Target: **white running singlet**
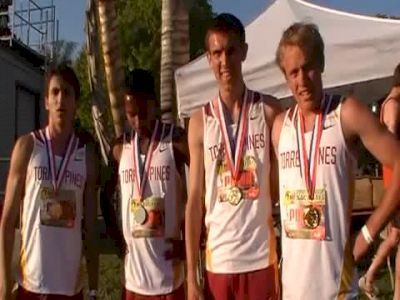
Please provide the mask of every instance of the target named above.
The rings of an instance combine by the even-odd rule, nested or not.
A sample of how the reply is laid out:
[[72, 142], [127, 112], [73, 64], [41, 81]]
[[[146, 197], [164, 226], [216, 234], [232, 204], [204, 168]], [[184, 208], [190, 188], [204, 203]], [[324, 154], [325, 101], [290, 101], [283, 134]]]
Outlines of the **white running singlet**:
[[127, 133], [124, 137], [123, 148], [119, 166], [119, 175], [122, 197], [121, 207], [123, 232], [128, 252], [125, 257], [124, 267], [125, 271], [125, 289], [143, 295], [162, 295], [170, 293], [181, 286], [184, 280], [184, 273], [183, 262], [179, 260], [166, 260], [164, 256], [166, 251], [170, 249], [171, 245], [165, 241], [169, 238], [180, 239], [180, 226], [183, 216], [183, 205], [178, 201], [182, 201], [181, 188], [183, 183], [176, 167], [172, 139], [175, 126], [160, 123], [161, 137], [157, 138], [148, 171], [148, 178], [144, 188], [143, 200], [138, 210], [135, 203], [139, 197], [135, 181], [136, 180], [132, 146], [134, 138]]
[[236, 205], [230, 195], [232, 177], [225, 154], [223, 139], [217, 116], [217, 99], [208, 103], [203, 107], [205, 188], [205, 224], [207, 232], [206, 257], [206, 270], [215, 273], [243, 273], [266, 268], [276, 262], [275, 235], [273, 231], [271, 199], [269, 183], [270, 169], [270, 129], [266, 121], [264, 107], [265, 103], [262, 99], [263, 95], [247, 89], [244, 96], [249, 98], [250, 104], [249, 112], [247, 116], [248, 126], [247, 131], [243, 131], [245, 139], [243, 153], [241, 160], [240, 175], [237, 185], [241, 192], [242, 198]]
[[[313, 141], [313, 150], [318, 136], [311, 131], [305, 133], [305, 148], [301, 146], [301, 130], [298, 119], [297, 107], [289, 109], [286, 114], [281, 131], [278, 149], [282, 238], [282, 285], [283, 299], [288, 300], [352, 299], [357, 295], [357, 276], [352, 257], [352, 249], [350, 239], [350, 226], [352, 203], [354, 195], [355, 173], [355, 160], [347, 147], [343, 133], [340, 119], [342, 100], [340, 96], [325, 95], [321, 106], [326, 113], [322, 126], [322, 131], [317, 158], [315, 196], [313, 200], [309, 200], [304, 177], [304, 157], [302, 149], [306, 149], [306, 156], [310, 157], [310, 142]], [[310, 174], [314, 166], [314, 158], [311, 158]]]
[[[49, 169], [49, 162], [43, 137], [39, 132], [35, 131], [31, 133], [34, 140], [34, 146], [28, 166], [25, 187], [25, 193], [21, 207], [21, 237], [20, 268], [18, 276], [18, 283], [25, 289], [31, 292], [43, 294], [57, 294], [71, 296], [79, 293], [82, 288], [81, 283], [81, 272], [82, 238], [81, 224], [83, 212], [83, 195], [86, 179], [86, 146], [79, 141], [72, 153], [59, 192], [54, 196]], [[55, 156], [55, 166], [57, 171], [62, 160], [60, 156]]]

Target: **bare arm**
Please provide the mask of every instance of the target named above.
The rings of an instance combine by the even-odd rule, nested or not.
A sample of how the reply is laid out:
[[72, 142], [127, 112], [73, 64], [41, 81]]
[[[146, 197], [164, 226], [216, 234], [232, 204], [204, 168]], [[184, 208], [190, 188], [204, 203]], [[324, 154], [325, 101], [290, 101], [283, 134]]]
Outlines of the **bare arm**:
[[397, 136], [399, 134], [398, 129], [400, 121], [400, 103], [394, 99], [393, 98], [388, 100], [388, 101], [384, 106], [383, 121], [389, 131]]
[[189, 137], [190, 161], [188, 201], [187, 202], [185, 218], [186, 244], [186, 248], [188, 285], [189, 289], [192, 287], [197, 287], [196, 271], [197, 263], [199, 256], [200, 237], [202, 224], [203, 211], [202, 198], [204, 186], [204, 164], [203, 141], [203, 128], [202, 111], [198, 110], [191, 118], [189, 124]]
[[189, 152], [187, 136], [187, 135], [183, 128], [177, 127], [176, 128], [173, 139], [174, 151], [175, 158], [178, 162], [182, 162], [187, 165], [189, 166], [190, 162], [190, 156]]
[[[275, 118], [274, 123], [272, 128], [271, 137], [274, 158], [271, 157], [271, 197], [275, 197], [275, 198], [279, 203], [279, 175], [278, 162], [279, 156], [278, 152], [279, 140], [282, 127], [284, 119], [285, 113], [281, 113]], [[274, 167], [272, 164], [272, 160], [273, 158], [274, 160]], [[274, 176], [274, 179], [272, 179], [272, 176]], [[273, 182], [272, 184], [272, 180], [276, 180]]]
[[24, 191], [25, 183], [27, 168], [33, 148], [33, 138], [29, 135], [25, 135], [17, 140], [12, 155], [9, 173], [7, 183], [3, 211], [0, 226], [0, 299], [3, 300], [10, 299], [12, 284], [11, 263], [14, 244], [15, 225], [18, 215], [21, 203], [24, 195]]
[[[367, 221], [366, 225], [372, 237], [376, 237], [381, 229], [398, 207], [399, 202], [400, 188], [399, 181], [400, 183], [400, 143], [379, 121], [365, 105], [353, 98], [349, 97], [344, 103], [342, 109], [342, 123], [344, 135], [350, 147], [355, 138], [360, 138], [365, 147], [383, 164], [393, 168], [393, 178], [389, 186], [384, 193], [382, 201]], [[368, 249], [362, 244], [366, 241], [359, 235], [356, 241], [354, 256], [356, 260]]]
[[179, 189], [177, 197], [178, 212], [178, 217], [180, 234], [180, 238], [170, 238], [166, 240], [171, 244], [171, 248], [166, 251], [165, 255], [166, 259], [178, 259], [185, 260], [186, 256], [184, 241], [185, 243], [185, 221], [184, 214], [187, 197], [185, 163], [188, 167], [190, 162], [187, 136], [187, 132], [183, 128], [176, 126], [178, 127], [174, 127], [173, 138], [173, 147], [175, 163], [178, 173], [179, 174], [176, 178]]
[[106, 229], [107, 233], [113, 240], [118, 248], [120, 257], [124, 256], [126, 247], [123, 235], [118, 224], [117, 212], [115, 210], [113, 203], [115, 190], [118, 183], [118, 170], [120, 158], [122, 151], [122, 138], [121, 140], [117, 140], [115, 144], [113, 145], [109, 161], [109, 165], [103, 171], [104, 177], [104, 183], [103, 187], [101, 191], [100, 201], [102, 214], [106, 225]]
[[[268, 150], [270, 153], [270, 174], [269, 181], [272, 204], [273, 207], [279, 200], [279, 174], [277, 157], [274, 148], [272, 141]], [[265, 97], [265, 98], [265, 105], [264, 107], [267, 123], [271, 131], [271, 142], [272, 140], [272, 133], [274, 122], [279, 114], [283, 111], [280, 104], [276, 98], [269, 96]]]
[[98, 234], [96, 229], [97, 215], [97, 186], [99, 170], [99, 160], [93, 147], [93, 144], [89, 143], [86, 147], [87, 153], [86, 157], [87, 175], [84, 193], [84, 247], [88, 273], [89, 289], [97, 290], [98, 280], [98, 272], [99, 260], [97, 248]]

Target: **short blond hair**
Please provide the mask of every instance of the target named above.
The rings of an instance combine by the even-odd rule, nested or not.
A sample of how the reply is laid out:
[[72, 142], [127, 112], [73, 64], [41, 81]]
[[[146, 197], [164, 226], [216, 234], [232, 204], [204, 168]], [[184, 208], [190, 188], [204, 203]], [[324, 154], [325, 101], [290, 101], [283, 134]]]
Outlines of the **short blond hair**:
[[319, 32], [318, 28], [315, 24], [311, 23], [296, 22], [286, 29], [283, 34], [279, 43], [278, 47], [276, 51], [276, 56], [275, 60], [278, 65], [283, 73], [282, 63], [283, 49], [287, 46], [298, 46], [310, 60], [310, 61], [315, 62], [317, 66], [321, 68], [321, 73], [324, 69], [325, 62], [324, 51], [324, 43], [322, 37]]

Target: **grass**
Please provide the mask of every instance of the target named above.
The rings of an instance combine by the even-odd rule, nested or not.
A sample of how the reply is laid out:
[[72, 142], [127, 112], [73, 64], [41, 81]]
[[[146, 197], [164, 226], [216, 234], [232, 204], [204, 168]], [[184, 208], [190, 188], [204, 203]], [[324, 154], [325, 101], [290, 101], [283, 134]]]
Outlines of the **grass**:
[[[116, 300], [121, 299], [121, 283], [122, 265], [116, 254], [114, 254], [115, 250], [109, 240], [102, 240], [101, 243], [102, 254], [100, 256], [99, 287], [99, 299], [104, 300]], [[388, 269], [385, 263], [380, 270], [378, 274], [376, 283], [380, 291], [380, 299], [384, 300], [393, 298]], [[358, 265], [360, 275], [365, 273], [378, 246], [380, 242], [376, 242], [368, 253], [368, 254]], [[358, 299], [365, 300], [369, 299], [364, 295], [360, 294]], [[392, 268], [394, 268], [394, 257], [395, 253], [392, 253]]]
[[[100, 255], [99, 278], [98, 300], [117, 300], [121, 299], [122, 277], [122, 267], [121, 260], [117, 257], [115, 248], [112, 241], [106, 238], [104, 231], [104, 226], [100, 226], [101, 238], [99, 243]], [[381, 293], [379, 299], [385, 300], [386, 299], [392, 299], [393, 295], [390, 280], [388, 269], [385, 264], [379, 271], [376, 283]], [[359, 274], [364, 274], [370, 263], [372, 258], [375, 253], [377, 248], [379, 245], [379, 241], [376, 241], [364, 259], [358, 264]], [[355, 222], [356, 224], [354, 230], [359, 230], [360, 224], [364, 224], [365, 220], [361, 220], [361, 222]], [[87, 277], [85, 271], [85, 291], [84, 295], [87, 296]], [[394, 270], [394, 261], [395, 251], [391, 254], [392, 268]], [[360, 294], [358, 299], [365, 300], [369, 300], [366, 296]]]

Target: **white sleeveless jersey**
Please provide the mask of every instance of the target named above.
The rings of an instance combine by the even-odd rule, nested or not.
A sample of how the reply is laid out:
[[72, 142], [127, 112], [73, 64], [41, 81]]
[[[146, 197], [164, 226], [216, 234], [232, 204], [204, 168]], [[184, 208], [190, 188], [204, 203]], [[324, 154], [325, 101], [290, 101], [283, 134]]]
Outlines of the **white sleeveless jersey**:
[[183, 262], [178, 260], [166, 260], [164, 255], [167, 250], [171, 249], [171, 245], [165, 241], [169, 238], [180, 238], [180, 224], [183, 218], [183, 204], [178, 202], [182, 200], [182, 182], [176, 167], [173, 148], [172, 138], [174, 126], [162, 123], [162, 134], [153, 153], [148, 175], [148, 179], [144, 189], [143, 202], [147, 217], [144, 223], [140, 224], [136, 221], [134, 214], [134, 204], [133, 199], [138, 199], [138, 191], [135, 184], [134, 165], [132, 144], [130, 135], [125, 135], [119, 167], [119, 176], [121, 188], [122, 200], [121, 204], [123, 232], [128, 252], [125, 257], [124, 267], [125, 271], [125, 286], [127, 290], [144, 295], [163, 295], [171, 292], [183, 284], [184, 278]]
[[[69, 161], [64, 178], [56, 197], [52, 192], [53, 188], [51, 181], [48, 158], [44, 141], [38, 131], [32, 133], [34, 141], [34, 146], [28, 166], [25, 187], [25, 193], [21, 207], [21, 239], [20, 268], [18, 276], [18, 282], [24, 289], [36, 293], [47, 294], [76, 295], [81, 289], [81, 270], [82, 242], [81, 225], [83, 210], [83, 195], [86, 179], [86, 146], [78, 142]], [[62, 157], [55, 156], [55, 165], [57, 171], [61, 163]]]
[[[300, 158], [303, 152], [298, 150], [298, 135], [301, 139], [300, 129], [296, 135], [297, 120], [294, 107], [287, 111], [282, 128], [278, 147], [281, 219], [282, 231], [282, 283], [283, 299], [291, 300], [352, 299], [357, 295], [357, 276], [352, 257], [352, 250], [350, 238], [350, 222], [354, 188], [355, 160], [346, 146], [340, 120], [341, 106], [341, 97], [325, 95], [325, 105], [330, 102], [330, 107], [323, 122], [323, 129], [320, 143], [316, 179], [316, 190], [314, 200], [311, 205], [308, 201], [305, 182], [302, 176]], [[309, 155], [312, 131], [305, 133], [305, 148]]]
[[203, 107], [205, 188], [205, 224], [207, 232], [206, 255], [206, 267], [208, 271], [215, 273], [240, 273], [253, 271], [265, 268], [276, 262], [276, 256], [275, 237], [272, 224], [272, 212], [269, 183], [270, 169], [270, 129], [266, 122], [262, 95], [247, 89], [246, 94], [250, 97], [251, 101], [248, 117], [248, 127], [245, 138], [240, 177], [237, 184], [242, 193], [242, 200], [236, 205], [230, 203], [227, 194], [231, 181], [231, 174], [225, 157], [223, 139], [217, 118], [216, 99]]

